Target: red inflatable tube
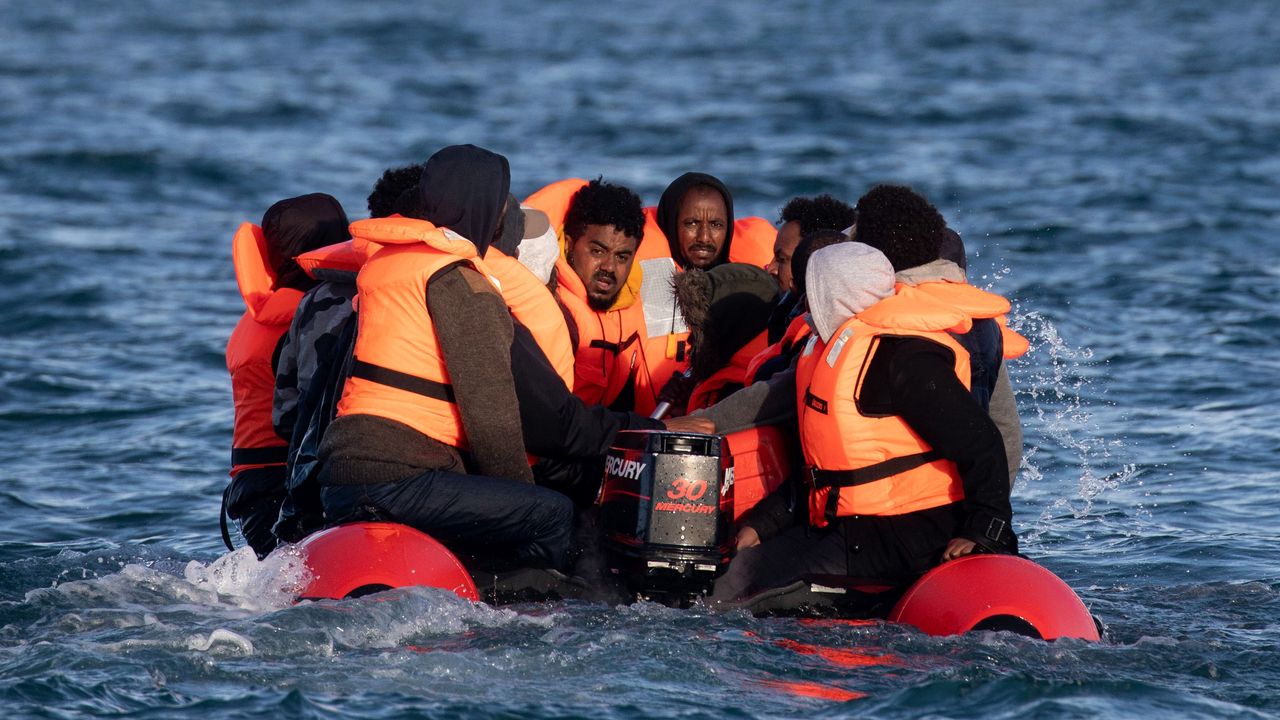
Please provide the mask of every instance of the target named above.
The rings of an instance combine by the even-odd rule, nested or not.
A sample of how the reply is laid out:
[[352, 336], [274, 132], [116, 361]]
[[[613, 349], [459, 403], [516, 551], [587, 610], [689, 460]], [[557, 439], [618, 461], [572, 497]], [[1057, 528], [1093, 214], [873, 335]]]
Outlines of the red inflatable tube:
[[470, 574], [447, 548], [427, 535], [408, 526], [392, 523], [371, 522], [350, 524], [328, 529], [309, 536], [297, 545], [312, 576], [311, 583], [302, 591], [300, 599], [339, 599], [364, 595], [392, 588], [418, 585], [447, 589], [466, 599], [478, 602], [479, 596]]
[[1100, 640], [1098, 626], [1075, 592], [1053, 573], [1037, 564], [1018, 556], [975, 554], [944, 563], [930, 571], [908, 589], [889, 615], [888, 621], [913, 625], [929, 635], [954, 635], [976, 630], [1008, 630], [1048, 640], [1066, 637], [1094, 641]]

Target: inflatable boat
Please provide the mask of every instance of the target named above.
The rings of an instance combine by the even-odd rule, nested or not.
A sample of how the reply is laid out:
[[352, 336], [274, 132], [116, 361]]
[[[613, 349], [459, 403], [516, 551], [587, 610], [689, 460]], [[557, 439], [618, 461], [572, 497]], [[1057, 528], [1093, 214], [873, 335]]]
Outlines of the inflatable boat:
[[[620, 433], [605, 461], [605, 472], [596, 507], [604, 578], [626, 595], [684, 607], [705, 596], [731, 557], [736, 522], [752, 506], [781, 485], [791, 464], [788, 441], [778, 429], [766, 427], [725, 436], [663, 431], [627, 431]], [[810, 578], [745, 599], [736, 605], [757, 614], [885, 620], [912, 626], [931, 635], [950, 635], [979, 630], [1004, 630], [1047, 640], [1066, 638], [1099, 641], [1101, 627], [1072, 589], [1049, 570], [1020, 555], [973, 554], [939, 565], [907, 587], [881, 581], [823, 577]], [[505, 602], [544, 598], [585, 597], [594, 579], [570, 578], [550, 571], [528, 570], [505, 573], [472, 573], [445, 546], [418, 530], [393, 523], [353, 523], [316, 532], [295, 546], [308, 566], [310, 579], [301, 599], [342, 599], [405, 586], [436, 586], [473, 601]]]

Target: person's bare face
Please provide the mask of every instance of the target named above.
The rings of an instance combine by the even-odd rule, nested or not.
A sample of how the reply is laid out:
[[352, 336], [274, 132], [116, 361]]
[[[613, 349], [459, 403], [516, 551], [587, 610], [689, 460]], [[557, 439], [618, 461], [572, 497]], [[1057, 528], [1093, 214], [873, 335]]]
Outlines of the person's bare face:
[[728, 230], [728, 212], [723, 196], [712, 187], [697, 186], [690, 189], [682, 198], [677, 220], [677, 243], [682, 253], [685, 266], [706, 269], [712, 266], [724, 246]]
[[784, 224], [779, 228], [775, 242], [773, 258], [765, 269], [778, 283], [781, 290], [785, 292], [792, 291], [794, 287], [791, 265], [791, 259], [795, 249], [801, 238], [799, 223], [791, 221]]
[[582, 281], [586, 289], [589, 304], [595, 311], [607, 310], [613, 303], [630, 273], [639, 239], [625, 234], [612, 225], [587, 225], [579, 238], [569, 238], [568, 262]]

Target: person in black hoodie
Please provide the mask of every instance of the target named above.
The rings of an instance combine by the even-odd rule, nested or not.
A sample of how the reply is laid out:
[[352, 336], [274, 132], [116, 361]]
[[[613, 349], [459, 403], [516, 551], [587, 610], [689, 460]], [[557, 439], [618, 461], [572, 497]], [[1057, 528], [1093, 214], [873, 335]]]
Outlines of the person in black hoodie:
[[732, 195], [725, 184], [712, 175], [696, 172], [689, 172], [677, 178], [663, 192], [656, 211], [657, 224], [667, 239], [672, 259], [683, 269], [692, 267], [705, 270], [728, 261], [732, 241], [734, 220]]
[[[289, 313], [270, 323], [257, 322], [255, 312], [249, 312], [238, 325], [228, 344], [228, 361], [236, 403], [236, 437], [270, 442], [254, 447], [262, 457], [237, 457], [233, 449], [233, 476], [224, 493], [224, 516], [239, 523], [242, 534], [260, 558], [277, 545], [271, 529], [285, 495], [285, 448], [289, 435], [278, 432], [271, 416], [273, 383], [287, 326]], [[295, 298], [317, 284], [293, 259], [299, 254], [347, 239], [347, 218], [339, 202], [329, 194], [315, 193], [279, 201], [269, 208], [261, 219], [266, 261], [274, 275], [273, 300], [288, 292]], [[232, 547], [225, 522], [221, 522], [224, 542]], [[296, 312], [296, 298], [290, 312]]]
[[[319, 487], [326, 518], [331, 523], [367, 520], [397, 521], [428, 532], [456, 552], [466, 553], [488, 565], [561, 567], [567, 558], [572, 521], [572, 503], [560, 494], [535, 486], [522, 444], [510, 442], [520, 434], [520, 411], [511, 370], [512, 319], [498, 290], [469, 263], [450, 263], [425, 278], [416, 300], [389, 269], [397, 263], [420, 263], [430, 252], [410, 245], [380, 250], [366, 264], [358, 277], [362, 295], [353, 379], [362, 379], [363, 397], [347, 382], [337, 417], [327, 429], [319, 450]], [[447, 147], [431, 157], [424, 167], [409, 216], [449, 230], [470, 241], [479, 257], [501, 233], [510, 182], [509, 165], [503, 156], [470, 145]], [[417, 393], [413, 372], [444, 372], [451, 404], [456, 408], [456, 430], [441, 428], [438, 437], [382, 414], [397, 390]], [[399, 312], [402, 319], [374, 327], [410, 328], [420, 319], [427, 321], [439, 351], [424, 351], [401, 329], [380, 336], [367, 333], [364, 318]], [[409, 364], [400, 369], [369, 365], [360, 355], [365, 347], [403, 353]], [[455, 431], [465, 437], [465, 449], [443, 439]]]

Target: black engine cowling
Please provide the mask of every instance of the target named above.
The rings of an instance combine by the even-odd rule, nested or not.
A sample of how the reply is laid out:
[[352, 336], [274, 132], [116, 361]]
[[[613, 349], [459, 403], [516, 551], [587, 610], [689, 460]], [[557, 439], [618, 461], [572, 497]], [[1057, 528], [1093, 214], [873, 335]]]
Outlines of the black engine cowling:
[[621, 578], [631, 592], [680, 606], [709, 591], [715, 578], [728, 563], [733, 537], [733, 474], [727, 442], [723, 436], [663, 431], [620, 431], [607, 457], [599, 502], [601, 527], [608, 569]]

